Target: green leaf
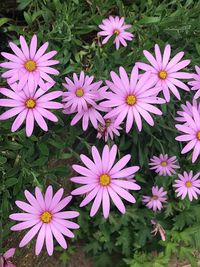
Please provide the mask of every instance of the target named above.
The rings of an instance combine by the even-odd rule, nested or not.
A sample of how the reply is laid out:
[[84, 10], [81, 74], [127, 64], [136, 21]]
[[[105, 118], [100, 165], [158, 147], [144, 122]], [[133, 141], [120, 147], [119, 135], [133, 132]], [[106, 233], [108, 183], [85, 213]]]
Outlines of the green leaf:
[[146, 24], [153, 24], [158, 23], [162, 20], [161, 19], [160, 17], [144, 17], [144, 18], [137, 22], [137, 24], [145, 25]]
[[0, 157], [0, 165], [2, 165], [6, 163], [7, 162], [7, 158], [5, 157]]
[[7, 179], [5, 182], [6, 189], [7, 188], [12, 187], [14, 185], [18, 183], [18, 179], [14, 178], [9, 178], [11, 179]]
[[6, 23], [12, 19], [6, 18], [0, 18], [0, 27], [4, 25]]

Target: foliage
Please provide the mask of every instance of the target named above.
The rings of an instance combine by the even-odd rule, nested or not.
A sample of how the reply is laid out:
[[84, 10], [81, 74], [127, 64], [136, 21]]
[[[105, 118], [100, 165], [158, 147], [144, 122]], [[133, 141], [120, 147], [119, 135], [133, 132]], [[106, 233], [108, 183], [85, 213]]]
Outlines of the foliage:
[[[22, 34], [29, 40], [35, 32], [41, 43], [49, 41], [50, 49], [59, 51], [57, 58], [60, 62], [58, 68], [60, 72], [55, 88], [60, 88], [65, 76], [71, 76], [73, 72], [79, 73], [82, 69], [90, 75], [94, 75], [97, 80], [109, 79], [110, 70], [118, 71], [118, 66], [123, 66], [129, 73], [135, 61], [144, 61], [143, 48], [153, 52], [153, 47], [156, 42], [163, 48], [166, 43], [171, 43], [173, 50], [172, 54], [185, 50], [185, 57], [193, 60], [188, 71], [193, 71], [195, 65], [200, 65], [200, 37], [199, 32], [200, 2], [191, 0], [183, 1], [153, 1], [107, 0], [103, 1], [91, 0], [18, 0], [17, 10], [10, 14], [2, 4], [0, 11], [0, 35], [3, 36], [0, 46], [0, 51], [9, 51], [7, 44], [10, 39], [18, 44], [18, 36]], [[155, 119], [156, 123], [153, 128], [145, 124], [143, 130], [140, 134], [135, 126], [128, 135], [122, 132], [121, 136], [114, 141], [118, 145], [121, 156], [130, 152], [132, 156], [132, 164], [141, 166], [140, 172], [136, 175], [136, 179], [142, 187], [142, 191], [136, 194], [137, 205], [127, 205], [127, 213], [122, 217], [114, 207], [109, 218], [106, 222], [100, 213], [94, 218], [89, 218], [89, 208], [79, 209], [80, 198], [76, 198], [72, 204], [81, 214], [78, 220], [81, 227], [76, 233], [76, 240], [84, 240], [84, 249], [88, 254], [93, 255], [96, 266], [112, 266], [115, 258], [115, 266], [129, 266], [133, 267], [148, 266], [160, 267], [168, 265], [172, 256], [176, 255], [178, 259], [187, 259], [192, 266], [196, 266], [195, 251], [200, 249], [200, 210], [198, 200], [193, 202], [177, 200], [171, 185], [176, 176], [170, 177], [159, 177], [148, 170], [148, 161], [151, 156], [164, 152], [178, 157], [182, 171], [193, 169], [195, 173], [200, 170], [200, 159], [195, 164], [191, 164], [191, 155], [180, 156], [181, 144], [175, 141], [177, 134], [174, 118], [177, 111], [180, 107], [181, 102], [172, 98], [170, 103], [162, 106], [163, 114], [162, 118]], [[23, 192], [27, 187], [31, 192], [36, 185], [44, 188], [51, 183], [56, 190], [61, 186], [65, 187], [66, 194], [70, 192], [72, 185], [68, 179], [73, 175], [71, 165], [79, 160], [79, 154], [84, 153], [89, 154], [91, 145], [95, 144], [101, 149], [105, 143], [101, 140], [97, 141], [96, 132], [92, 127], [84, 134], [80, 125], [70, 126], [71, 117], [58, 112], [59, 120], [57, 124], [49, 124], [49, 132], [45, 133], [37, 129], [31, 138], [26, 137], [23, 129], [15, 133], [10, 133], [11, 121], [0, 122], [0, 171], [1, 175], [0, 192], [1, 203], [0, 214], [3, 226], [2, 237], [3, 245], [11, 233], [9, 229], [12, 224], [8, 218], [9, 213], [17, 208], [13, 201], [23, 198]], [[120, 48], [117, 52], [111, 42], [103, 46], [97, 37], [98, 25], [109, 14], [125, 16], [127, 22], [133, 25], [130, 31], [134, 33], [135, 39], [129, 43], [127, 48]], [[164, 186], [168, 193], [169, 201], [163, 213], [155, 214], [141, 205], [141, 194], [149, 194], [151, 186], [155, 183]], [[160, 236], [152, 237], [150, 220], [155, 217], [167, 232], [167, 242], [160, 241]], [[192, 99], [193, 94], [181, 92], [182, 102]], [[63, 252], [62, 261], [68, 261], [69, 254]], [[5, 81], [1, 80], [1, 85], [6, 86]]]

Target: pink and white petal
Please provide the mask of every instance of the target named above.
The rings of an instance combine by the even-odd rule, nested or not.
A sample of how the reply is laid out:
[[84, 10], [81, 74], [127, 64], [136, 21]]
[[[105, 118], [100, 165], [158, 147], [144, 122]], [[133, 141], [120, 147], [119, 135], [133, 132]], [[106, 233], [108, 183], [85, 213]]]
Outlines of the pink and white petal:
[[51, 223], [50, 226], [52, 233], [55, 238], [62, 248], [65, 249], [67, 248], [67, 244], [63, 236], [60, 232], [54, 225], [55, 224]]
[[31, 241], [38, 232], [41, 227], [43, 223], [41, 222], [40, 222], [33, 227], [33, 228], [28, 231], [21, 241], [19, 245], [19, 247], [23, 247], [24, 246]]
[[53, 239], [53, 237], [51, 229], [49, 224], [47, 224], [46, 227], [46, 231], [45, 238], [46, 248], [49, 255], [50, 256], [52, 256], [54, 248]]
[[98, 184], [93, 190], [89, 192], [82, 202], [80, 203], [80, 207], [82, 207], [86, 205], [94, 199], [98, 192], [100, 188], [100, 187]]
[[46, 190], [44, 198], [45, 204], [46, 209], [48, 210], [51, 204], [53, 196], [53, 190], [52, 186], [48, 186], [47, 190]]
[[109, 215], [110, 209], [110, 200], [107, 187], [103, 187], [102, 203], [103, 213], [105, 219], [107, 219]]
[[92, 217], [96, 214], [101, 204], [103, 191], [103, 187], [100, 187], [100, 188], [94, 200], [93, 204], [91, 208], [90, 215]]
[[121, 199], [120, 198], [110, 186], [108, 188], [108, 192], [113, 202], [120, 212], [123, 214], [126, 212], [125, 207]]
[[72, 198], [72, 196], [67, 196], [69, 197], [66, 197], [63, 199], [53, 208], [52, 213], [56, 213], [63, 209], [64, 208], [68, 205]]
[[13, 231], [19, 231], [27, 229], [31, 227], [32, 227], [40, 222], [40, 218], [39, 217], [36, 219], [34, 219], [19, 223], [15, 225], [10, 228], [12, 232]]
[[58, 206], [57, 205], [60, 201], [63, 195], [64, 191], [63, 187], [62, 189], [61, 187], [55, 194], [53, 197], [50, 205], [49, 208], [50, 212], [54, 207]]
[[46, 233], [46, 224], [44, 223], [41, 228], [38, 234], [36, 242], [35, 251], [36, 255], [38, 256], [40, 253], [43, 247]]
[[20, 36], [20, 40], [21, 50], [22, 50], [24, 55], [25, 55], [26, 59], [28, 60], [30, 56], [29, 49], [26, 41], [24, 37], [22, 36]]
[[11, 131], [14, 132], [21, 126], [25, 119], [27, 115], [28, 109], [24, 109], [21, 113], [20, 112], [14, 121], [12, 125]]
[[16, 249], [14, 248], [10, 248], [10, 249], [6, 251], [3, 255], [3, 256], [6, 260], [13, 257], [15, 253]]

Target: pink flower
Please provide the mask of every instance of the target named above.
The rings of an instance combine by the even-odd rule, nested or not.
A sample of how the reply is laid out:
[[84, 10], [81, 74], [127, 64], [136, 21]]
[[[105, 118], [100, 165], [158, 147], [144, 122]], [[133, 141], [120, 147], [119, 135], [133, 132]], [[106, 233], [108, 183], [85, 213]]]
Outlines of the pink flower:
[[176, 156], [170, 157], [166, 154], [167, 155], [160, 154], [160, 156], [158, 157], [154, 156], [149, 160], [152, 161], [148, 164], [153, 167], [149, 168], [152, 170], [153, 170], [161, 176], [171, 176], [176, 173], [175, 169], [181, 168], [177, 165], [176, 164], [177, 160]]
[[17, 45], [11, 42], [9, 44], [14, 53], [13, 54], [2, 52], [2, 56], [11, 61], [9, 62], [1, 63], [0, 66], [11, 70], [5, 72], [1, 77], [7, 78], [9, 84], [19, 81], [17, 88], [18, 91], [22, 89], [28, 81], [28, 85], [31, 86], [33, 83], [36, 88], [38, 84], [44, 91], [46, 88], [44, 81], [46, 81], [50, 83], [54, 83], [54, 80], [48, 74], [58, 75], [59, 73], [58, 71], [50, 66], [58, 64], [60, 62], [57, 60], [50, 60], [53, 56], [57, 54], [57, 51], [52, 51], [44, 54], [48, 47], [48, 42], [44, 43], [37, 51], [37, 36], [33, 35], [29, 48], [26, 41], [23, 36], [20, 36], [21, 49], [18, 48]]
[[189, 87], [178, 79], [188, 79], [193, 78], [191, 74], [184, 72], [180, 72], [180, 70], [186, 67], [190, 62], [190, 60], [186, 60], [180, 61], [184, 55], [184, 52], [180, 52], [177, 54], [170, 60], [171, 48], [170, 44], [165, 46], [163, 57], [159, 47], [156, 43], [155, 48], [155, 58], [146, 50], [143, 51], [144, 55], [151, 65], [139, 62], [135, 63], [139, 68], [145, 71], [151, 71], [151, 75], [156, 78], [156, 86], [161, 87], [163, 91], [164, 96], [167, 102], [171, 101], [170, 100], [170, 90], [180, 101], [181, 97], [177, 88], [178, 87], [186, 91], [190, 91]]
[[[26, 119], [26, 134], [29, 138], [32, 135], [34, 127], [34, 121], [36, 121], [40, 128], [45, 131], [48, 131], [48, 127], [44, 119], [45, 118], [51, 121], [56, 122], [58, 121], [57, 117], [51, 112], [47, 109], [58, 109], [62, 108], [62, 104], [54, 101], [51, 101], [62, 95], [62, 91], [56, 91], [48, 93], [44, 93], [46, 92], [40, 88], [35, 91], [33, 87], [29, 88], [27, 84], [20, 92], [16, 92], [16, 91], [4, 88], [0, 88], [0, 93], [9, 98], [0, 99], [0, 106], [5, 107], [9, 107], [10, 109], [0, 115], [0, 120], [6, 120], [13, 117], [17, 115], [17, 116], [12, 125], [11, 131], [14, 132], [20, 127]], [[45, 87], [50, 88], [53, 84], [49, 84]]]
[[112, 107], [113, 109], [105, 116], [106, 120], [108, 118], [116, 117], [116, 124], [121, 124], [127, 116], [126, 127], [126, 132], [129, 132], [135, 119], [135, 121], [139, 131], [143, 130], [142, 129], [142, 121], [141, 116], [149, 125], [154, 126], [154, 121], [151, 115], [149, 114], [150, 112], [157, 115], [162, 115], [162, 112], [153, 104], [162, 104], [166, 102], [163, 99], [156, 96], [160, 92], [160, 88], [153, 87], [155, 78], [149, 80], [150, 72], [147, 72], [139, 78], [138, 73], [138, 69], [136, 65], [131, 72], [130, 82], [126, 72], [123, 67], [119, 67], [120, 77], [112, 70], [111, 75], [113, 82], [105, 81], [112, 91], [113, 92], [105, 92], [105, 98], [108, 100], [100, 103], [101, 106], [109, 108]]
[[177, 137], [176, 138], [177, 141], [184, 142], [188, 142], [188, 144], [182, 149], [181, 153], [184, 154], [188, 152], [193, 149], [194, 149], [192, 159], [193, 164], [197, 159], [200, 153], [200, 114], [199, 109], [198, 111], [196, 107], [193, 107], [192, 110], [192, 117], [186, 113], [184, 113], [184, 115], [186, 122], [184, 125], [177, 124], [176, 127], [179, 131], [183, 132], [184, 134]]
[[16, 205], [26, 213], [16, 213], [10, 215], [10, 219], [22, 222], [15, 225], [11, 227], [11, 231], [19, 231], [31, 228], [26, 234], [20, 242], [19, 247], [23, 247], [33, 239], [38, 233], [35, 250], [36, 255], [39, 255], [45, 242], [47, 251], [50, 256], [53, 254], [54, 247], [53, 240], [53, 235], [62, 248], [67, 249], [67, 244], [63, 235], [73, 239], [74, 235], [68, 228], [73, 229], [78, 229], [79, 225], [75, 223], [68, 220], [79, 216], [79, 213], [75, 211], [65, 211], [61, 212], [62, 209], [66, 207], [72, 198], [71, 196], [65, 197], [62, 201], [61, 199], [63, 195], [64, 190], [62, 188], [58, 190], [54, 196], [52, 186], [49, 186], [46, 191], [45, 196], [42, 195], [41, 191], [37, 186], [35, 189], [35, 196], [30, 193], [29, 191], [25, 190], [25, 196], [27, 200], [30, 204], [22, 201], [16, 201]]
[[86, 205], [94, 199], [90, 213], [91, 218], [96, 214], [102, 202], [102, 205], [104, 218], [108, 218], [110, 210], [110, 198], [121, 213], [125, 214], [125, 207], [120, 197], [132, 203], [136, 202], [135, 198], [126, 190], [140, 190], [140, 186], [135, 183], [135, 180], [129, 181], [124, 180], [127, 177], [133, 177], [134, 173], [138, 171], [139, 167], [135, 166], [124, 168], [130, 159], [132, 155], [126, 155], [114, 165], [117, 153], [117, 146], [114, 144], [110, 150], [107, 144], [106, 146], [105, 144], [101, 158], [100, 154], [95, 146], [92, 147], [92, 154], [93, 160], [91, 160], [86, 156], [82, 154], [80, 157], [86, 168], [79, 165], [73, 165], [72, 168], [82, 176], [72, 177], [70, 181], [80, 184], [84, 185], [76, 189], [71, 192], [72, 195], [79, 195], [88, 194], [82, 202], [81, 201], [80, 208]]
[[194, 197], [196, 200], [200, 194], [200, 179], [198, 179], [200, 175], [200, 172], [193, 176], [193, 171], [190, 171], [188, 174], [186, 171], [182, 174], [184, 175], [178, 174], [179, 180], [175, 180], [175, 184], [172, 186], [176, 188], [175, 192], [177, 193], [177, 197], [181, 197], [183, 199], [188, 195], [190, 201], [192, 201]]
[[99, 36], [106, 36], [103, 41], [102, 44], [103, 44], [107, 43], [110, 38], [114, 35], [116, 36], [114, 42], [116, 46], [116, 49], [119, 49], [120, 45], [120, 43], [124, 46], [126, 47], [127, 45], [126, 40], [130, 41], [132, 40], [134, 36], [132, 33], [124, 31], [127, 29], [131, 27], [133, 25], [128, 24], [124, 24], [124, 17], [119, 18], [118, 16], [114, 17], [113, 16], [109, 16], [109, 18], [102, 21], [102, 24], [99, 25], [99, 28], [103, 30], [98, 33]]
[[195, 67], [197, 74], [193, 74], [193, 77], [191, 77], [195, 79], [194, 80], [187, 83], [190, 85], [191, 86], [192, 86], [191, 90], [197, 90], [196, 95], [195, 93], [194, 99], [198, 99], [200, 96], [200, 67], [196, 66]]
[[177, 121], [187, 123], [187, 120], [184, 115], [186, 112], [189, 116], [193, 117], [193, 113], [192, 112], [193, 106], [197, 108], [199, 113], [200, 113], [200, 103], [196, 103], [198, 102], [194, 99], [193, 98], [193, 102], [191, 105], [191, 103], [187, 101], [185, 105], [183, 104], [181, 104], [182, 111], [181, 109], [181, 111], [177, 111], [177, 114], [180, 116], [175, 118], [176, 120]]
[[164, 191], [164, 187], [158, 188], [158, 186], [153, 186], [152, 189], [152, 196], [143, 196], [143, 202], [148, 204], [145, 205], [150, 209], [153, 209], [154, 212], [158, 211], [156, 210], [161, 210], [163, 207], [162, 203], [168, 202], [165, 200], [167, 200], [166, 195], [167, 195], [167, 191]]
[[97, 138], [100, 139], [100, 138], [104, 138], [105, 142], [107, 142], [109, 138], [109, 136], [112, 141], [114, 138], [114, 133], [116, 136], [120, 136], [120, 134], [119, 130], [122, 130], [122, 128], [117, 124], [114, 122], [116, 121], [114, 117], [113, 118], [107, 119], [105, 119], [104, 124], [99, 123], [98, 127], [97, 131], [98, 130]]
[[71, 113], [75, 112], [79, 112], [80, 113], [84, 110], [88, 110], [88, 104], [91, 105], [95, 105], [97, 99], [98, 101], [98, 91], [103, 81], [99, 81], [94, 83], [93, 81], [94, 77], [92, 76], [90, 77], [85, 75], [83, 71], [82, 70], [79, 79], [75, 73], [73, 75], [73, 80], [72, 82], [69, 78], [65, 77], [66, 83], [63, 83], [63, 85], [68, 91], [63, 93], [63, 95], [64, 109], [68, 109]]
[[11, 248], [5, 252], [1, 257], [0, 255], [0, 266], [3, 267], [15, 267], [17, 266], [13, 264], [9, 259], [13, 257], [15, 253], [16, 248], [15, 250], [15, 248]]

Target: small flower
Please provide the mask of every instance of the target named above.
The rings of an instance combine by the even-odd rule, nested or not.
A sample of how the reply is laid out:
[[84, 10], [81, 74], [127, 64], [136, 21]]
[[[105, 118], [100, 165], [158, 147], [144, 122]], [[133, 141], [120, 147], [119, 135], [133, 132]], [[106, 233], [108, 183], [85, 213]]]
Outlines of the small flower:
[[5, 252], [1, 257], [0, 255], [0, 266], [3, 267], [16, 267], [16, 265], [15, 265], [10, 261], [10, 257], [11, 258], [14, 256], [16, 248], [15, 250], [15, 248], [11, 248]]
[[126, 165], [130, 159], [132, 155], [126, 155], [115, 164], [114, 163], [116, 158], [117, 152], [117, 146], [114, 144], [110, 150], [107, 144], [106, 146], [105, 144], [101, 158], [100, 154], [95, 146], [92, 147], [92, 154], [93, 160], [90, 160], [87, 156], [83, 155], [79, 156], [86, 167], [83, 167], [79, 165], [73, 165], [72, 168], [82, 176], [72, 177], [70, 181], [80, 184], [84, 185], [76, 189], [71, 192], [72, 195], [79, 195], [88, 194], [82, 202], [81, 201], [80, 208], [88, 204], [94, 199], [90, 213], [91, 218], [96, 214], [102, 202], [102, 204], [104, 218], [108, 218], [110, 210], [110, 198], [121, 213], [125, 214], [125, 207], [121, 199], [122, 198], [132, 203], [136, 202], [135, 198], [126, 190], [140, 190], [140, 186], [135, 183], [135, 180], [128, 181], [124, 180], [128, 177], [133, 177], [135, 172], [137, 172], [139, 168], [138, 166], [134, 166], [125, 168]]
[[154, 212], [158, 211], [156, 210], [161, 210], [163, 207], [162, 203], [168, 202], [165, 200], [167, 200], [166, 195], [167, 195], [167, 191], [164, 191], [164, 187], [158, 188], [158, 186], [153, 186], [152, 189], [152, 196], [143, 196], [143, 202], [148, 204], [145, 205], [150, 209], [153, 209]]
[[[48, 131], [48, 127], [44, 119], [45, 118], [51, 121], [56, 122], [58, 121], [57, 117], [51, 112], [47, 109], [59, 109], [64, 106], [60, 103], [51, 100], [56, 99], [62, 95], [62, 91], [56, 91], [48, 93], [44, 93], [46, 92], [40, 88], [35, 91], [33, 87], [29, 88], [27, 84], [20, 92], [4, 88], [0, 88], [0, 93], [4, 95], [9, 98], [0, 99], [0, 106], [5, 107], [10, 107], [10, 109], [0, 115], [0, 120], [6, 120], [13, 117], [17, 115], [17, 116], [12, 125], [11, 131], [14, 132], [19, 129], [19, 128], [26, 119], [26, 134], [29, 138], [32, 135], [34, 127], [34, 121], [36, 121], [40, 128], [45, 131]], [[48, 83], [47, 88], [49, 88], [53, 85]]]
[[190, 63], [190, 60], [186, 60], [180, 61], [184, 55], [184, 52], [180, 52], [177, 54], [170, 60], [171, 48], [170, 44], [165, 46], [163, 57], [159, 47], [156, 43], [155, 48], [155, 57], [150, 53], [146, 50], [143, 51], [144, 55], [151, 65], [140, 62], [137, 62], [136, 65], [141, 69], [145, 71], [151, 71], [151, 75], [156, 78], [156, 86], [161, 87], [163, 91], [164, 96], [167, 102], [171, 101], [170, 100], [170, 90], [180, 101], [181, 97], [177, 88], [178, 87], [186, 91], [190, 91], [189, 87], [178, 79], [188, 79], [193, 78], [191, 74], [184, 72], [179, 72], [184, 68]]
[[181, 168], [177, 165], [176, 164], [177, 160], [176, 156], [170, 157], [166, 154], [167, 155], [160, 154], [160, 156], [158, 157], [154, 156], [149, 160], [152, 161], [148, 164], [152, 167], [149, 169], [153, 170], [161, 176], [171, 176], [176, 173], [175, 169]]
[[63, 93], [63, 95], [64, 109], [68, 109], [71, 113], [75, 112], [79, 112], [80, 113], [84, 110], [88, 110], [88, 104], [91, 105], [95, 105], [95, 101], [98, 100], [98, 93], [97, 93], [100, 88], [102, 81], [99, 81], [94, 83], [93, 81], [94, 77], [85, 76], [84, 72], [82, 71], [79, 78], [77, 76], [74, 72], [73, 77], [73, 81], [66, 77], [65, 79], [67, 83], [63, 83], [63, 85], [68, 91]]
[[194, 80], [189, 82], [188, 81], [188, 85], [192, 86], [191, 90], [197, 91], [194, 97], [194, 99], [198, 99], [200, 96], [200, 67], [196, 66], [195, 65], [196, 73], [195, 75], [194, 73], [192, 78], [194, 78]]
[[116, 49], [119, 49], [120, 45], [120, 43], [124, 46], [126, 47], [127, 45], [126, 40], [130, 41], [132, 40], [134, 36], [132, 33], [124, 31], [127, 29], [131, 27], [133, 25], [128, 24], [124, 24], [124, 17], [119, 18], [118, 16], [114, 17], [113, 16], [109, 16], [109, 18], [103, 20], [101, 25], [100, 23], [99, 28], [103, 29], [97, 34], [100, 36], [106, 36], [102, 42], [102, 44], [103, 44], [107, 43], [110, 38], [114, 35], [116, 36], [113, 43], [115, 43], [116, 47]]
[[33, 35], [29, 48], [25, 39], [23, 36], [20, 36], [21, 49], [18, 48], [17, 45], [11, 42], [9, 44], [15, 55], [8, 53], [3, 52], [0, 54], [11, 62], [5, 62], [0, 64], [1, 67], [6, 68], [11, 70], [5, 72], [1, 77], [6, 78], [9, 84], [19, 81], [17, 88], [18, 91], [22, 89], [28, 81], [28, 85], [31, 86], [34, 84], [34, 87], [40, 86], [43, 90], [47, 90], [45, 82], [54, 83], [54, 80], [48, 74], [58, 75], [59, 73], [58, 71], [50, 66], [58, 64], [60, 62], [57, 60], [50, 60], [53, 56], [57, 54], [57, 51], [52, 51], [44, 54], [48, 47], [48, 42], [44, 43], [37, 51], [37, 36]]
[[186, 122], [184, 125], [180, 125], [180, 124], [175, 125], [178, 130], [184, 133], [184, 134], [177, 137], [176, 138], [177, 141], [184, 142], [188, 142], [188, 144], [182, 149], [181, 153], [184, 154], [188, 152], [193, 149], [194, 149], [192, 157], [192, 162], [194, 163], [197, 159], [200, 153], [200, 114], [199, 110], [195, 107], [193, 107], [192, 110], [192, 117], [186, 113], [184, 113], [184, 115]]
[[193, 98], [193, 102], [191, 105], [191, 103], [187, 101], [185, 105], [183, 104], [181, 104], [182, 111], [181, 109], [181, 111], [177, 111], [177, 114], [180, 116], [175, 118], [176, 120], [176, 121], [180, 122], [187, 123], [187, 120], [184, 115], [186, 112], [189, 116], [193, 117], [193, 113], [192, 112], [193, 106], [197, 108], [199, 113], [200, 113], [200, 103], [196, 103], [198, 102], [194, 99]]
[[102, 106], [108, 108], [112, 107], [112, 110], [106, 114], [105, 119], [109, 119], [116, 116], [116, 124], [121, 124], [127, 116], [126, 125], [126, 130], [127, 134], [130, 131], [134, 121], [135, 121], [139, 131], [143, 130], [142, 129], [142, 121], [141, 116], [149, 125], [154, 126], [154, 121], [150, 114], [150, 112], [157, 115], [162, 115], [162, 113], [154, 104], [161, 104], [166, 103], [164, 99], [157, 97], [157, 95], [160, 91], [160, 88], [153, 87], [155, 79], [149, 79], [150, 73], [151, 72], [147, 72], [139, 78], [137, 66], [134, 66], [131, 74], [130, 81], [126, 72], [123, 67], [119, 67], [120, 77], [112, 70], [111, 75], [113, 82], [107, 81], [105, 82], [112, 91], [113, 92], [105, 92], [105, 96], [104, 96], [107, 100], [99, 104]]
[[120, 136], [119, 130], [122, 130], [122, 128], [114, 122], [117, 120], [114, 117], [109, 119], [103, 119], [105, 120], [104, 124], [99, 123], [98, 127], [97, 131], [98, 130], [97, 138], [99, 139], [103, 137], [106, 143], [108, 140], [110, 136], [111, 140], [115, 139], [114, 138], [114, 133], [116, 136]]
[[48, 186], [44, 197], [40, 190], [37, 186], [35, 189], [35, 196], [30, 193], [29, 191], [25, 190], [25, 196], [29, 204], [25, 202], [21, 201], [16, 201], [16, 205], [26, 213], [16, 213], [10, 215], [10, 219], [22, 222], [15, 225], [11, 227], [11, 231], [20, 231], [26, 229], [31, 228], [20, 242], [19, 247], [23, 247], [33, 239], [38, 233], [35, 250], [36, 255], [39, 255], [45, 242], [47, 251], [50, 256], [53, 254], [54, 247], [53, 240], [53, 235], [57, 241], [62, 248], [66, 249], [67, 245], [66, 241], [63, 235], [73, 239], [74, 235], [69, 229], [78, 229], [79, 225], [75, 223], [68, 220], [79, 216], [79, 213], [75, 211], [65, 211], [61, 212], [62, 209], [66, 207], [73, 197], [70, 196], [66, 197], [61, 200], [64, 191], [62, 188], [58, 190], [54, 196], [52, 186]]
[[183, 199], [188, 195], [190, 201], [194, 200], [193, 199], [193, 198], [198, 199], [198, 195], [200, 195], [200, 179], [198, 179], [200, 175], [200, 172], [193, 176], [193, 171], [190, 171], [188, 174], [186, 171], [182, 174], [184, 175], [178, 174], [179, 179], [177, 180], [175, 180], [175, 182], [173, 186], [174, 187], [176, 188], [175, 192], [177, 193], [177, 197], [181, 197]]

